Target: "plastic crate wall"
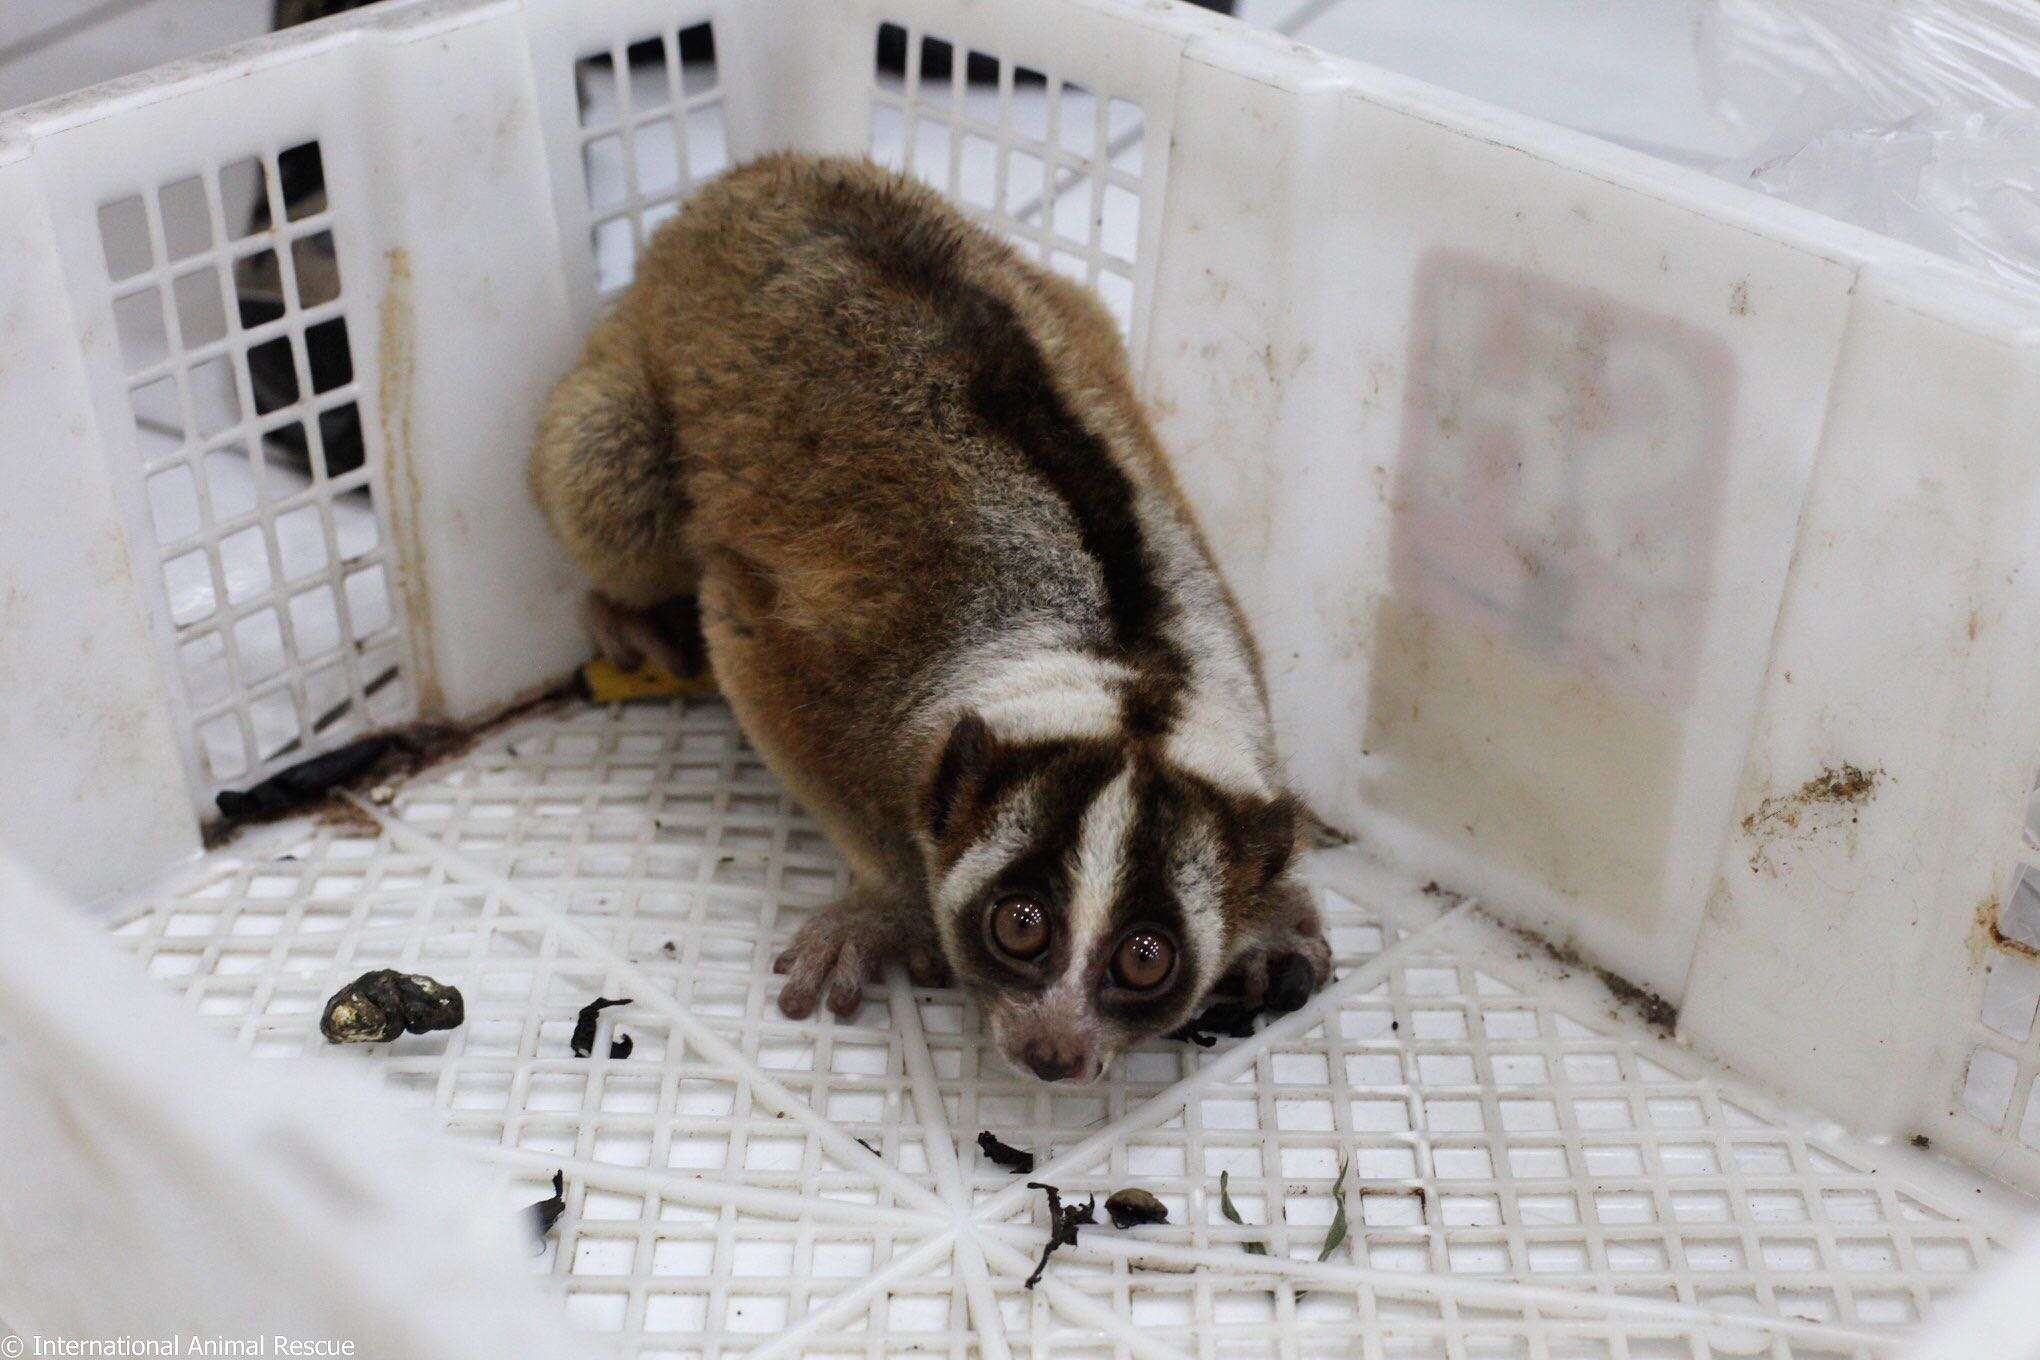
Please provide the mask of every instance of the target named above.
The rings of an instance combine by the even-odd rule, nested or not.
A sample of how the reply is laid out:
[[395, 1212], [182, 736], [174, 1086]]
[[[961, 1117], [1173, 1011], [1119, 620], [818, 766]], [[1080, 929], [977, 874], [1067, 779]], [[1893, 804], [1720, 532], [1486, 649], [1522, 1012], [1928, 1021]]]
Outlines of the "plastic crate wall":
[[[142, 277], [163, 319], [166, 374], [275, 338], [184, 339], [177, 286], [194, 259], [218, 273], [237, 252], [219, 174], [317, 143], [331, 199], [315, 222], [336, 243], [340, 299], [292, 311], [282, 334], [345, 317], [354, 375], [344, 391], [307, 392], [293, 419], [350, 401], [360, 412], [379, 557], [349, 560], [335, 538], [320, 580], [341, 599], [358, 564], [386, 568], [389, 627], [374, 639], [404, 679], [388, 716], [474, 717], [562, 675], [581, 655], [574, 580], [525, 497], [520, 467], [538, 403], [620, 274], [603, 272], [716, 163], [783, 146], [856, 154], [888, 117], [948, 152], [938, 180], [981, 216], [1118, 300], [1156, 417], [1263, 645], [1293, 778], [1316, 807], [1681, 1007], [1681, 1036], [1875, 1134], [1927, 1129], [2004, 1177], [2040, 1186], [2019, 870], [2034, 761], [2033, 483], [2022, 443], [2040, 411], [2039, 307], [1920, 254], [1616, 149], [1183, 9], [1078, 0], [999, 5], [416, 0], [59, 100], [0, 123], [0, 254], [13, 263], [0, 336], [0, 454], [8, 477], [5, 818], [27, 861], [89, 897], [192, 852], [214, 786], [163, 564], [193, 542], [211, 554], [245, 526], [213, 515], [194, 540], [163, 537], [136, 448], [133, 368], [100, 213], [198, 179], [213, 234], [191, 253], [153, 234]], [[286, 645], [283, 678], [233, 675], [227, 706], [246, 740], [265, 697], [287, 693], [308, 753], [319, 660]], [[671, 138], [671, 181], [605, 180], [607, 138]], [[922, 73], [930, 39], [995, 62], [992, 103]], [[1082, 117], [1023, 128], [996, 91], [1040, 72]], [[689, 87], [682, 35], [707, 23], [716, 35], [713, 85]], [[1139, 199], [1134, 237], [1109, 240], [1098, 207], [1114, 192]], [[907, 76], [880, 79], [873, 56], [885, 25], [906, 36]], [[1078, 182], [1087, 213], [1027, 206], [1031, 173], [1053, 194]], [[298, 584], [280, 564], [264, 606], [285, 626]], [[648, 42], [662, 55], [645, 103], [627, 56]], [[380, 673], [366, 651], [341, 668], [353, 699]], [[266, 533], [297, 505], [261, 503], [246, 524]], [[203, 486], [203, 440], [175, 455]]]

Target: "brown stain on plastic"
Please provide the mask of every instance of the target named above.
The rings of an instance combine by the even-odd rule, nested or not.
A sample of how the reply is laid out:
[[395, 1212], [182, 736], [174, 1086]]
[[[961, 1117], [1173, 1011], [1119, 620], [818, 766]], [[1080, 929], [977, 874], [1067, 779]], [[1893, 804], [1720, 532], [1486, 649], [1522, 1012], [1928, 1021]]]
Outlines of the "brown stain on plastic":
[[2040, 963], [2040, 949], [2026, 942], [2005, 935], [1999, 925], [1999, 900], [1994, 892], [1981, 902], [1976, 912], [1972, 941], [1979, 955], [1998, 950]]
[[1866, 770], [1851, 763], [1845, 763], [1827, 768], [1790, 794], [1766, 797], [1756, 810], [1744, 818], [1742, 825], [1745, 832], [1758, 835], [1768, 824], [1796, 829], [1800, 824], [1803, 812], [1822, 805], [1867, 803], [1882, 770]]
[[1679, 1007], [1661, 995], [1589, 960], [1573, 945], [1557, 943], [1524, 928], [1488, 915], [1489, 920], [1511, 935], [1566, 968], [1589, 974], [1602, 984], [1620, 1008], [1626, 1009], [1636, 1018], [1668, 1038], [1675, 1034], [1679, 1015]]
[[1881, 768], [1869, 769], [1847, 762], [1829, 766], [1790, 793], [1768, 796], [1741, 821], [1742, 832], [1756, 842], [1749, 856], [1750, 871], [1778, 873], [1779, 866], [1769, 853], [1778, 842], [1805, 841], [1823, 833], [1843, 829], [1856, 823], [1857, 809], [1870, 801], [1880, 780], [1887, 777]]
[[432, 632], [429, 597], [424, 586], [424, 553], [420, 528], [421, 498], [412, 446], [412, 406], [415, 396], [415, 318], [410, 261], [407, 249], [393, 246], [386, 254], [387, 282], [379, 310], [379, 416], [392, 503], [391, 516], [402, 568], [396, 576], [403, 599], [417, 672], [414, 678], [421, 713], [444, 712], [444, 697], [438, 685], [430, 647]]

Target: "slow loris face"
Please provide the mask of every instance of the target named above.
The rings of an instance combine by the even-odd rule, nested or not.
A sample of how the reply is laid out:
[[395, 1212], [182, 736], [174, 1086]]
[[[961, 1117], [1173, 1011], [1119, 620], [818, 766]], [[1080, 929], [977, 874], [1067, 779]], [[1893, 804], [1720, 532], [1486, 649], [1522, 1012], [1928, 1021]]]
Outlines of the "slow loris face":
[[1141, 743], [1094, 740], [1000, 743], [975, 717], [965, 717], [952, 735], [930, 784], [925, 841], [930, 896], [947, 960], [961, 983], [982, 997], [999, 1050], [1017, 1067], [1047, 1080], [1093, 1081], [1128, 1046], [1178, 1027], [1200, 1010], [1210, 989], [1251, 937], [1242, 927], [1287, 868], [1296, 817], [1288, 800], [1242, 800], [1173, 767]]

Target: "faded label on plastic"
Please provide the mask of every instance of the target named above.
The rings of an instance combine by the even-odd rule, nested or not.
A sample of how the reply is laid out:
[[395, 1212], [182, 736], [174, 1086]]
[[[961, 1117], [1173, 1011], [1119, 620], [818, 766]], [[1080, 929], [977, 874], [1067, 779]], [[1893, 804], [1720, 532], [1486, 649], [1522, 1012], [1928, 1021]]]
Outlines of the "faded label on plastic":
[[1654, 905], [1680, 755], [1682, 711], [1695, 686], [1723, 489], [1734, 362], [1724, 343], [1701, 329], [1596, 294], [1455, 253], [1428, 256], [1416, 282], [1406, 404], [1394, 500], [1388, 599], [1377, 618], [1367, 739], [1375, 796], [1559, 891], [1632, 915]]

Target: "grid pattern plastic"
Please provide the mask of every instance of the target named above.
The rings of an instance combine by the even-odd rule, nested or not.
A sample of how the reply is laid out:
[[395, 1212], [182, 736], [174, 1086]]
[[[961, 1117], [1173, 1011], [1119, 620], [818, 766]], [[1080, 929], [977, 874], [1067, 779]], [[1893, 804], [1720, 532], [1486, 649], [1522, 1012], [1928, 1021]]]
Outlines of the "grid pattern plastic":
[[[351, 437], [366, 447], [357, 467], [329, 469], [328, 448], [345, 428], [360, 431], [358, 386], [346, 337], [350, 306], [336, 262], [334, 214], [325, 192], [285, 202], [285, 180], [323, 180], [318, 142], [214, 165], [101, 207], [99, 221], [131, 414], [147, 513], [132, 529], [154, 565], [152, 599], [188, 730], [184, 739], [199, 802], [412, 711], [400, 607], [391, 589], [393, 565], [379, 452], [364, 431]], [[257, 280], [280, 314], [258, 321], [244, 311]], [[259, 404], [250, 365], [282, 383]], [[314, 349], [338, 356], [336, 363], [313, 363]], [[286, 437], [302, 452], [285, 454]]]
[[1954, 1081], [1947, 1117], [1983, 1139], [1994, 1163], [2018, 1166], [2029, 1176], [2040, 1177], [2040, 1030], [2035, 1017], [2040, 1011], [2040, 865], [2030, 862], [2040, 847], [2040, 780], [2027, 800], [2020, 861], [1987, 923], [1992, 935], [1981, 956], [1984, 964], [1977, 978], [1968, 1041], [1963, 1047], [1963, 1064]]
[[713, 50], [713, 25], [705, 22], [672, 32], [616, 39], [608, 49], [580, 57], [575, 68], [581, 122], [580, 138], [589, 240], [601, 296], [609, 299], [629, 284], [645, 242], [697, 185], [729, 164], [723, 97]]
[[[879, 28], [871, 152], [879, 162], [910, 171], [947, 194], [958, 206], [1039, 261], [1097, 290], [1126, 333], [1136, 312], [1136, 261], [1140, 236], [1145, 120], [1139, 104], [1017, 65], [996, 54], [958, 50], [947, 40], [888, 23]], [[903, 75], [883, 70], [888, 57], [904, 57]]]
[[2040, 1177], [2040, 1031], [2036, 1031], [2036, 1012], [2040, 1012], [2040, 867], [2031, 862], [2040, 847], [2040, 777], [2027, 796], [2019, 854], [2009, 883], [1975, 927], [1986, 934], [1967, 1012], [1971, 1017], [1949, 1085], [1946, 1107], [1925, 1121], [1938, 1137], [1952, 1135], [1969, 1159], [1997, 1167], [2000, 1174]]
[[[1187, 1104], [1180, 1125], [1125, 1142], [1084, 1175], [1064, 1178], [1065, 1193], [1138, 1182], [1157, 1192], [1187, 1226], [1169, 1231], [1187, 1245], [1233, 1249], [1254, 1240], [1276, 1255], [1314, 1259], [1334, 1210], [1329, 1190], [1344, 1163], [1355, 1261], [1381, 1270], [1506, 1279], [1870, 1329], [1914, 1322], [1989, 1251], [1985, 1236], [1836, 1146], [1760, 1115], [1690, 1059], [1612, 1013], [1592, 1028], [1546, 995], [1504, 982], [1502, 958], [1460, 948], [1438, 953], [1410, 948], [1379, 985], [1344, 998], [1323, 1023], [1293, 1040], [1265, 1046], [1254, 1067]], [[1225, 1221], [1209, 1188], [1224, 1170], [1246, 1227]]]
[[[1014, 1077], [990, 1057], [978, 1008], [960, 992], [876, 986], [851, 1020], [785, 1021], [774, 1008], [773, 945], [844, 883], [841, 865], [713, 701], [560, 710], [520, 724], [400, 789], [387, 814], [310, 827], [284, 850], [217, 853], [191, 887], [159, 894], [116, 927], [149, 967], [254, 1052], [376, 1065], [405, 1097], [511, 1171], [510, 1205], [542, 1199], [552, 1167], [567, 1170], [568, 1206], [541, 1261], [575, 1318], [640, 1354], [1309, 1356], [1339, 1351], [1382, 1357], [1874, 1357], [1992, 1253], [1989, 1234], [1853, 1147], [1769, 1110], [1578, 983], [1558, 980], [1506, 938], [1457, 917], [1428, 927], [1320, 886], [1343, 978], [1308, 1009], [1247, 1041], [1205, 1050], [1164, 1041], [1131, 1053], [1100, 1086], [1065, 1091]], [[361, 1049], [330, 1049], [315, 1035], [318, 1006], [339, 983], [375, 965], [424, 970], [464, 988], [471, 1018], [460, 1030]], [[1036, 1152], [1042, 1174], [1075, 1195], [1141, 1183], [1171, 1207], [1171, 1224], [1123, 1236], [1101, 1226], [1056, 1260], [1040, 1290], [1020, 1288], [1046, 1226], [1041, 1197], [980, 1158], [973, 1138], [984, 1127]], [[1352, 1235], [1321, 1279], [1283, 1273], [1319, 1256], [1341, 1162]], [[635, 999], [603, 1013], [591, 1059], [568, 1051], [575, 1011], [597, 994]], [[1223, 1169], [1245, 1225], [1225, 1221], [1213, 1185]], [[627, 1059], [605, 1056], [619, 1032], [635, 1043]], [[1178, 1252], [1135, 1269], [1126, 1252]]]

